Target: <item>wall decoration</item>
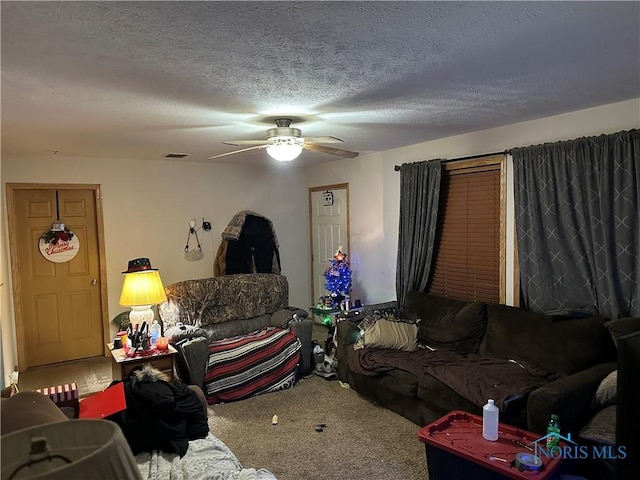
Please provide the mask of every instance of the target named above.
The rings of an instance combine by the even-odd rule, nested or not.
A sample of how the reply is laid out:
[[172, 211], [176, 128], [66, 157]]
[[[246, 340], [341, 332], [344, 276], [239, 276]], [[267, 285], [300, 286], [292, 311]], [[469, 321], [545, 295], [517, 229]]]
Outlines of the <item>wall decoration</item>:
[[334, 203], [333, 193], [329, 191], [322, 192], [322, 196], [323, 206], [332, 206]]
[[[196, 227], [196, 223], [195, 219], [191, 219], [189, 223], [189, 228], [187, 238], [186, 245], [184, 249], [184, 256], [185, 260], [190, 261], [197, 261], [201, 260], [204, 256], [199, 240], [197, 233]], [[191, 248], [190, 245], [191, 236], [194, 236], [198, 248]]]
[[80, 245], [78, 239], [71, 230], [67, 228], [63, 222], [54, 222], [49, 230], [42, 234], [39, 241], [39, 249], [41, 254], [48, 260], [55, 263], [61, 263], [68, 262], [76, 256], [79, 250]]

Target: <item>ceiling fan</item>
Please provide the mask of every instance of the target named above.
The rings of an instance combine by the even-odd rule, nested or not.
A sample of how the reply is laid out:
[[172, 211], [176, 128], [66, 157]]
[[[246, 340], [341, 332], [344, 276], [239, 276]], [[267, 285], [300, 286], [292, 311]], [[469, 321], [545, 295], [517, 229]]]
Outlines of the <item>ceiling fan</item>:
[[248, 145], [253, 145], [249, 147], [209, 157], [209, 159], [212, 159], [257, 149], [267, 149], [267, 153], [276, 160], [283, 162], [291, 161], [299, 156], [303, 149], [350, 158], [358, 157], [359, 153], [352, 151], [325, 146], [319, 144], [326, 143], [344, 143], [341, 139], [332, 136], [314, 137], [302, 137], [302, 133], [300, 129], [291, 127], [291, 119], [287, 118], [275, 118], [276, 128], [267, 129], [265, 140], [249, 140], [223, 141], [224, 144], [237, 146]]

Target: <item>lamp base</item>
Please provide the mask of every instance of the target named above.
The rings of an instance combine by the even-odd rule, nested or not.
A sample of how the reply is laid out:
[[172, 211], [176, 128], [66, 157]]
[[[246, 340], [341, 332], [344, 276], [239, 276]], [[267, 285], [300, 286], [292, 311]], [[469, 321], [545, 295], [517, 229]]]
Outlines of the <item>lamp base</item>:
[[132, 325], [139, 325], [141, 326], [144, 321], [149, 327], [152, 325], [154, 318], [154, 313], [150, 305], [146, 305], [142, 306], [131, 306], [132, 310], [129, 315], [129, 318]]

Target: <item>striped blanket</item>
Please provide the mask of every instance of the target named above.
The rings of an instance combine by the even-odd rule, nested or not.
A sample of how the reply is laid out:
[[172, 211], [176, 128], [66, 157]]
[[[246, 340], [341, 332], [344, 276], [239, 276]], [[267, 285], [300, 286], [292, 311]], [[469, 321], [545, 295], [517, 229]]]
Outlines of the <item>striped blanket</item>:
[[289, 388], [294, 385], [297, 367], [301, 360], [300, 355], [301, 343], [297, 336], [288, 330], [275, 327], [268, 327], [248, 334], [214, 341], [209, 344], [209, 356], [205, 381], [207, 400], [209, 404], [238, 400], [263, 393]]

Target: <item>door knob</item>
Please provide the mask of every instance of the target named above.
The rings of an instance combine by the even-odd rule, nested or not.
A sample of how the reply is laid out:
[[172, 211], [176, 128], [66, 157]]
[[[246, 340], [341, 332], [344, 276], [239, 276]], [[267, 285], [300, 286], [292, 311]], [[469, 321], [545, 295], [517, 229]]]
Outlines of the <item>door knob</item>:
[[97, 280], [98, 279], [94, 278], [91, 281], [91, 285], [94, 286], [97, 284]]

